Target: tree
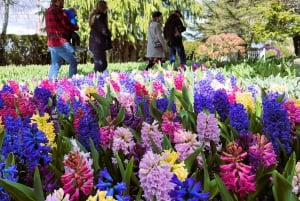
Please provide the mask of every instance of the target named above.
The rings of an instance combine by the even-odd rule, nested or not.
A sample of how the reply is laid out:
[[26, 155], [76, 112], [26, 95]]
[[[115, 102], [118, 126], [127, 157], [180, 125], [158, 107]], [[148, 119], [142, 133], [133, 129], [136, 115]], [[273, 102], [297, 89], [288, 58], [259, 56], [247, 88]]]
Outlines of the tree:
[[12, 5], [16, 4], [16, 1], [12, 0], [3, 0], [1, 4], [0, 5], [3, 4], [4, 6], [4, 18], [2, 28], [1, 34], [4, 35], [6, 34], [8, 24], [9, 14], [9, 9], [10, 5]]
[[259, 19], [260, 14], [257, 8], [258, 5], [262, 5], [266, 1], [258, 0], [218, 0], [214, 1], [210, 0], [203, 0], [203, 6], [204, 10], [201, 21], [195, 25], [195, 29], [203, 33], [203, 38], [208, 38], [209, 36], [216, 35], [223, 33], [233, 33], [237, 34], [245, 40], [249, 44], [253, 41], [253, 34], [251, 30], [253, 22]]
[[260, 41], [265, 41], [269, 39], [279, 41], [283, 41], [285, 38], [293, 36], [296, 34], [300, 33], [300, 18], [299, 13], [296, 12], [299, 7], [291, 7], [295, 4], [286, 3], [282, 1], [276, 0], [270, 0], [268, 6], [263, 6], [258, 7], [262, 14], [260, 17], [260, 20], [256, 20], [253, 25], [253, 31], [255, 35], [255, 40]]

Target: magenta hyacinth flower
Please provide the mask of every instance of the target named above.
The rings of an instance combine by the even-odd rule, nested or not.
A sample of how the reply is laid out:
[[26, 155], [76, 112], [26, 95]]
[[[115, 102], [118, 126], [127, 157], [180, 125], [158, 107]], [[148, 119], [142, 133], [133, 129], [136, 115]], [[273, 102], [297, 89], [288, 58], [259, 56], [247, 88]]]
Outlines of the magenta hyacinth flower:
[[250, 193], [255, 191], [256, 190], [254, 181], [255, 175], [251, 173], [251, 169], [252, 167], [243, 163], [243, 159], [247, 156], [247, 152], [243, 152], [242, 147], [238, 146], [235, 142], [230, 144], [227, 147], [227, 152], [222, 152], [221, 159], [226, 164], [220, 166], [221, 173], [220, 174], [221, 178], [225, 185], [227, 189], [232, 191], [237, 194], [240, 198], [243, 198]]
[[100, 128], [100, 139], [101, 145], [107, 148], [110, 148], [111, 150], [111, 144], [113, 139], [114, 133], [114, 126], [105, 126]]
[[92, 161], [90, 158], [89, 153], [86, 154], [82, 152], [81, 153], [79, 148], [74, 140], [72, 140], [73, 150], [69, 152], [69, 154], [65, 156], [65, 160], [63, 162], [65, 169], [65, 173], [62, 175], [61, 180], [63, 185], [63, 189], [65, 193], [70, 195], [70, 201], [80, 201], [80, 194], [89, 195], [94, 188], [93, 180], [94, 180], [92, 165]]
[[173, 142], [174, 134], [175, 131], [182, 130], [182, 126], [179, 122], [175, 121], [176, 114], [175, 114], [172, 112], [168, 111], [164, 113], [162, 117], [162, 123], [161, 125], [162, 131], [170, 136], [171, 142]]
[[265, 167], [269, 167], [277, 164], [276, 156], [277, 158], [277, 156], [273, 148], [273, 146], [271, 142], [269, 142], [265, 135], [261, 135], [257, 134], [258, 135], [253, 135], [253, 142], [251, 146], [249, 147], [248, 151], [250, 158], [250, 163], [253, 162], [254, 162], [253, 166], [255, 164], [257, 164], [255, 168], [256, 169], [258, 169], [261, 164], [264, 164]]
[[296, 124], [299, 124], [300, 122], [300, 106], [297, 106], [294, 101], [287, 101], [284, 106], [285, 110], [286, 108], [288, 112], [288, 116], [291, 124], [291, 128], [293, 135], [294, 138], [297, 138], [296, 128]]
[[181, 91], [183, 87], [184, 81], [184, 74], [182, 73], [180, 73], [174, 77], [174, 81], [175, 89]]

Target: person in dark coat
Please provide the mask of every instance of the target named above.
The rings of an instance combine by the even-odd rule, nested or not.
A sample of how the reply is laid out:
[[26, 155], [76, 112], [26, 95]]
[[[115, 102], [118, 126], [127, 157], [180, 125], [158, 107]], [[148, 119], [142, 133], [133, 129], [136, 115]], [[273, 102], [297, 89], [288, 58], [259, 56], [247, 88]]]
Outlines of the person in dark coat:
[[93, 55], [94, 67], [94, 72], [102, 72], [106, 70], [107, 68], [107, 64], [106, 51], [110, 49], [112, 49], [111, 34], [111, 33], [108, 27], [108, 20], [107, 11], [108, 9], [106, 1], [101, 0], [96, 3], [95, 7], [91, 13], [89, 19], [89, 24], [91, 29], [90, 33], [89, 42], [89, 49], [92, 53]]
[[186, 62], [186, 56], [185, 51], [182, 40], [182, 34], [186, 29], [181, 20], [182, 16], [181, 12], [179, 10], [175, 10], [168, 18], [165, 24], [164, 29], [164, 36], [166, 40], [169, 47], [169, 59], [171, 64], [175, 63], [176, 59], [176, 54], [177, 52], [180, 58], [180, 63], [182, 68], [185, 68]]

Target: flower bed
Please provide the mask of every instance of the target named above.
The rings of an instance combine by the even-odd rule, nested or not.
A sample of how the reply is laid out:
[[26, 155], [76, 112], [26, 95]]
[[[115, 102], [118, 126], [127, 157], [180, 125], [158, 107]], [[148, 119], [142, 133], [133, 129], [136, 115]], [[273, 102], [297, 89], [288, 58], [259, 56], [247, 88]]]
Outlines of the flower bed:
[[69, 80], [63, 78], [54, 83], [42, 79], [37, 86], [10, 81], [0, 88], [0, 97], [1, 137], [0, 200], [45, 200], [50, 201], [65, 200], [198, 200], [296, 200], [300, 193], [298, 181], [299, 169], [299, 145], [300, 101], [280, 87], [264, 90], [254, 85], [242, 86], [234, 76], [228, 77], [217, 71], [203, 71], [199, 69], [194, 72], [189, 71], [183, 72], [164, 71], [120, 73], [117, 72], [75, 77]]

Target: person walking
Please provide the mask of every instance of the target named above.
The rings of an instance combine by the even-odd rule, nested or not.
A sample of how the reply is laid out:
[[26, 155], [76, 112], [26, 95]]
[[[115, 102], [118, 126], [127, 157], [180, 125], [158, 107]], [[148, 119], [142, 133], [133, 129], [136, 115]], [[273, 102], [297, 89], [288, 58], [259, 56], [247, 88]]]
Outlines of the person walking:
[[147, 64], [146, 70], [147, 70], [154, 66], [155, 63], [161, 62], [161, 63], [165, 62], [165, 52], [167, 51], [167, 47], [165, 41], [163, 37], [162, 28], [162, 21], [163, 19], [162, 14], [160, 11], [156, 11], [152, 13], [152, 19], [148, 27], [148, 34], [147, 51], [146, 56], [148, 59], [148, 66]]
[[48, 76], [50, 81], [54, 81], [58, 76], [59, 70], [61, 67], [62, 61], [65, 60], [69, 65], [69, 78], [78, 73], [77, 72], [77, 64], [78, 66], [77, 59], [73, 46], [69, 43], [68, 38], [70, 32], [75, 31], [79, 29], [78, 25], [72, 24], [63, 9], [64, 5], [64, 0], [52, 0], [50, 7], [46, 11], [45, 16], [45, 20], [47, 36], [47, 45], [50, 52], [51, 58], [51, 65]]
[[181, 20], [182, 16], [181, 12], [179, 10], [175, 10], [174, 12], [170, 14], [165, 24], [164, 29], [164, 36], [167, 41], [167, 42], [169, 49], [169, 59], [171, 64], [174, 64], [176, 60], [176, 54], [177, 52], [180, 58], [180, 67], [185, 70], [186, 62], [186, 56], [185, 51], [182, 40], [182, 34], [186, 29]]
[[106, 71], [108, 63], [107, 65], [106, 51], [112, 48], [111, 33], [108, 27], [108, 18], [107, 13], [108, 9], [106, 1], [101, 0], [96, 3], [95, 7], [91, 13], [89, 19], [89, 24], [91, 29], [89, 39], [89, 50], [92, 52], [93, 56], [94, 68], [94, 72], [101, 72]]

